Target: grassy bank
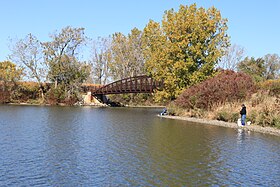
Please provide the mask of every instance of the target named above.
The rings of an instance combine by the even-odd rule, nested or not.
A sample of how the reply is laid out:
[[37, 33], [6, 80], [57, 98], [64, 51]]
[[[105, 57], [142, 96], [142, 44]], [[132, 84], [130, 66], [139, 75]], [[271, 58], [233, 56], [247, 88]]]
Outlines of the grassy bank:
[[169, 107], [169, 112], [174, 115], [191, 117], [223, 121], [228, 122], [237, 122], [238, 118], [240, 118], [239, 112], [241, 108], [241, 104], [245, 103], [247, 110], [247, 121], [251, 121], [253, 124], [258, 125], [264, 127], [268, 126], [273, 127], [280, 128], [280, 98], [275, 96], [271, 96], [267, 93], [259, 92], [252, 95], [250, 99], [241, 103], [241, 102], [233, 102], [221, 104], [217, 104], [217, 105], [208, 110], [196, 108], [187, 110], [181, 108], [176, 105], [172, 104]]
[[255, 83], [248, 75], [231, 71], [222, 71], [220, 74], [199, 84], [187, 89], [172, 103], [168, 107], [170, 113], [179, 116], [184, 116], [223, 121], [236, 123], [240, 116], [239, 112], [241, 108], [241, 104], [245, 104], [247, 108], [247, 121], [251, 121], [253, 124], [265, 127], [271, 127], [280, 128], [280, 80], [270, 80], [258, 83]]
[[278, 136], [280, 136], [280, 129], [275, 128], [271, 127], [264, 127], [256, 125], [254, 125], [246, 126], [242, 128], [238, 127], [236, 123], [230, 122], [226, 122], [217, 120], [213, 120], [196, 118], [187, 117], [177, 116], [162, 116], [163, 118], [167, 118], [177, 120], [182, 120], [197, 123], [204, 125], [211, 125], [224, 127], [229, 128], [237, 129], [243, 131], [249, 131], [256, 132], [273, 135]]

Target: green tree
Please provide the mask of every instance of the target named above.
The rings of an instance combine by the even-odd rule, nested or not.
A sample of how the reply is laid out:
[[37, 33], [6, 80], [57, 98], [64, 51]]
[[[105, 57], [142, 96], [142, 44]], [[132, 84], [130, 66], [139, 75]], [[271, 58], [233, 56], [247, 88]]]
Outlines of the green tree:
[[83, 28], [73, 28], [68, 26], [68, 27], [62, 29], [60, 33], [55, 33], [50, 36], [54, 41], [43, 43], [45, 59], [49, 66], [48, 79], [55, 83], [55, 89], [59, 88], [63, 92], [63, 96], [69, 99], [74, 97], [77, 98], [81, 84], [88, 78], [90, 69], [89, 65], [87, 63], [79, 61], [78, 56], [78, 49], [85, 44], [86, 39]]
[[25, 73], [28, 77], [29, 79], [34, 80], [34, 78], [39, 85], [39, 89], [41, 94], [41, 98], [42, 98], [44, 102], [44, 88], [43, 83], [44, 83], [46, 79], [47, 71], [48, 67], [43, 58], [43, 49], [40, 42], [34, 35], [30, 34], [29, 34], [24, 38], [16, 41], [11, 50], [12, 54], [8, 57], [14, 62], [15, 62], [24, 68]]
[[238, 71], [245, 73], [249, 75], [257, 82], [259, 82], [263, 80], [264, 79], [265, 71], [265, 67], [264, 60], [261, 58], [255, 59], [254, 57], [248, 58], [250, 57], [246, 57], [244, 60], [239, 63], [238, 63], [237, 67]]
[[157, 80], [164, 80], [165, 86], [163, 90], [157, 93], [157, 100], [168, 100], [176, 98], [184, 89], [199, 82], [200, 82], [213, 75], [215, 66], [223, 55], [225, 50], [228, 45], [229, 39], [226, 32], [227, 30], [226, 19], [223, 19], [219, 11], [213, 7], [206, 10], [203, 8], [197, 8], [195, 4], [188, 6], [183, 6], [182, 4], [177, 12], [172, 9], [165, 12], [161, 24], [151, 20], [145, 28], [144, 33], [145, 54], [147, 71]]

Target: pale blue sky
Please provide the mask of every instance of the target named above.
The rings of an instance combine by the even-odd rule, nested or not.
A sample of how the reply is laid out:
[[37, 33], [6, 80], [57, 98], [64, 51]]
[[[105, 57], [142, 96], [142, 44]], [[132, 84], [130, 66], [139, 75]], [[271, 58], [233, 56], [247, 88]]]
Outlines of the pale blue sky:
[[80, 27], [84, 27], [86, 36], [93, 38], [100, 36], [104, 37], [112, 34], [116, 32], [128, 33], [135, 27], [143, 29], [150, 19], [160, 22], [165, 11], [173, 8], [177, 10], [180, 4], [189, 5], [197, 2], [197, 6], [207, 8], [214, 6], [220, 10], [223, 17], [228, 19], [228, 24], [229, 28], [228, 32], [231, 37], [231, 43], [243, 46], [246, 50], [246, 55], [256, 57], [261, 57], [269, 53], [276, 53], [280, 55], [280, 0], [199, 0], [195, 1], [191, 0], [141, 0], [137, 1], [129, 0], [57, 0], [0, 0], [0, 61], [6, 60], [7, 56], [10, 52], [8, 47], [9, 43], [9, 38], [22, 38], [30, 33], [38, 37], [39, 41], [49, 41], [49, 34], [66, 26]]

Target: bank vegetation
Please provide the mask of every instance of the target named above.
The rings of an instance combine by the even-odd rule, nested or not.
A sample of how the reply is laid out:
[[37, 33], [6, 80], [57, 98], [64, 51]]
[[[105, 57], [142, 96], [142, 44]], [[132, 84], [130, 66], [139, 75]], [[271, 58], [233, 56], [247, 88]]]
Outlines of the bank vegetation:
[[[232, 44], [228, 32], [228, 20], [222, 17], [221, 11], [213, 7], [207, 9], [193, 5], [182, 5], [176, 10], [172, 9], [165, 11], [160, 22], [150, 20], [143, 29], [134, 28], [127, 34], [116, 32], [109, 36], [90, 39], [85, 34], [85, 29], [68, 26], [58, 31], [51, 33], [48, 41], [40, 41], [33, 33], [28, 34], [23, 38], [11, 40], [10, 48], [11, 52], [6, 61], [0, 62], [0, 103], [25, 102], [33, 104], [50, 104], [55, 105], [61, 103], [72, 105], [81, 101], [84, 93], [83, 85], [88, 84], [104, 85], [117, 80], [138, 75], [149, 75], [157, 81], [163, 81], [165, 86], [151, 94], [128, 94], [111, 96], [111, 100], [131, 105], [168, 105], [169, 111], [175, 115], [186, 115], [203, 118], [217, 119], [227, 121], [237, 121], [240, 103], [245, 103], [248, 108], [248, 119], [254, 123], [264, 126], [279, 126], [279, 94], [280, 60], [278, 54], [269, 54], [259, 58], [250, 57], [245, 55], [245, 49], [236, 44]], [[88, 60], [83, 55], [83, 51], [89, 51]]]
[[259, 83], [255, 83], [250, 76], [243, 73], [237, 73], [233, 71], [221, 71], [218, 75], [186, 90], [173, 102], [169, 106], [169, 113], [173, 115], [184, 116], [232, 122], [236, 123], [240, 116], [239, 112], [241, 108], [241, 104], [245, 104], [247, 107], [247, 121], [250, 121], [254, 124], [262, 126], [268, 126], [280, 128], [280, 80], [269, 80]]

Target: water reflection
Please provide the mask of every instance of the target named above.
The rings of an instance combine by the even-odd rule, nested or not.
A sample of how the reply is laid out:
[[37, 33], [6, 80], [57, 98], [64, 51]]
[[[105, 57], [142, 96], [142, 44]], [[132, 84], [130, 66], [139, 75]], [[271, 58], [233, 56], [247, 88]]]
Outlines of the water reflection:
[[48, 129], [47, 145], [47, 156], [48, 172], [52, 181], [52, 185], [57, 186], [68, 186], [69, 184], [74, 185], [78, 185], [80, 181], [80, 172], [78, 168], [78, 164], [77, 159], [80, 148], [77, 135], [78, 135], [79, 127], [78, 117], [79, 113], [74, 111], [70, 108], [64, 107], [60, 107], [58, 108], [54, 108], [48, 112], [48, 121], [47, 125]]
[[240, 143], [244, 142], [246, 134], [244, 133], [246, 133], [245, 129], [238, 128], [237, 131], [238, 132], [237, 135], [237, 142]]
[[1, 159], [0, 166], [0, 186], [133, 186], [264, 186], [278, 186], [280, 179], [280, 137], [259, 134], [242, 129], [238, 130], [233, 129], [159, 118], [155, 116], [162, 110], [153, 109], [103, 108], [39, 107], [16, 107], [6, 108], [0, 105], [0, 155]]

